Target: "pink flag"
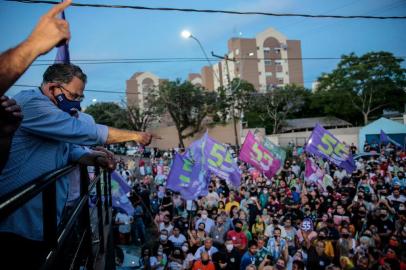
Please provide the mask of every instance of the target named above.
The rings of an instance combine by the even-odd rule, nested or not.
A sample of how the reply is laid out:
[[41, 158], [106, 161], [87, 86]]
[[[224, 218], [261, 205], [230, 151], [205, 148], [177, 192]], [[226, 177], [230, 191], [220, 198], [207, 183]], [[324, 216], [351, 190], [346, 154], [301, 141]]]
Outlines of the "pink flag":
[[239, 159], [253, 166], [265, 174], [266, 177], [270, 179], [276, 174], [278, 170], [281, 165], [281, 161], [274, 156], [264, 147], [258, 142], [256, 140], [253, 134], [249, 132], [246, 137], [243, 145], [240, 152]]
[[312, 159], [308, 158], [306, 159], [305, 168], [305, 180], [310, 183], [317, 183], [323, 180], [324, 174], [322, 170], [319, 167]]

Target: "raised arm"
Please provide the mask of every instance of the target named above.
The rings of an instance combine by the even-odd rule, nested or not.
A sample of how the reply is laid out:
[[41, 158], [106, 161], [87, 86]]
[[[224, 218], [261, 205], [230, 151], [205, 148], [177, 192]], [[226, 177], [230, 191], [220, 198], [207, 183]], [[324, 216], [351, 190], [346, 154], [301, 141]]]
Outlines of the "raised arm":
[[18, 79], [38, 56], [46, 53], [61, 42], [67, 42], [70, 38], [69, 24], [64, 20], [57, 18], [57, 15], [70, 5], [71, 0], [67, 0], [55, 6], [49, 11], [41, 17], [38, 23], [29, 37], [17, 46], [0, 54], [0, 96], [4, 94]]

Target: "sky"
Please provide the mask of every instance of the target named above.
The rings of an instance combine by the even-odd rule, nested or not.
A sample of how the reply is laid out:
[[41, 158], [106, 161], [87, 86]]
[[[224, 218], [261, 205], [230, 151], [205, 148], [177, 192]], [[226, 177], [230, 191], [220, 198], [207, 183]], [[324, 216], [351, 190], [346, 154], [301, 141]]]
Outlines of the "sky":
[[[187, 29], [200, 40], [206, 51], [222, 55], [227, 52], [227, 40], [234, 37], [252, 38], [270, 26], [282, 33], [290, 39], [301, 40], [303, 58], [321, 57], [337, 57], [354, 52], [358, 55], [373, 51], [388, 51], [399, 57], [406, 57], [406, 20], [362, 20], [316, 19], [293, 17], [274, 17], [254, 15], [247, 16], [239, 15], [189, 13], [80, 7], [69, 7], [65, 12], [71, 31], [70, 52], [72, 61], [87, 59], [179, 58], [203, 58], [203, 54], [195, 40], [181, 38], [180, 34], [182, 30]], [[108, 0], [80, 1], [72, 0], [77, 3], [90, 3], [132, 5], [155, 7], [168, 7], [288, 13], [351, 15], [406, 16], [406, 0], [275, 0], [147, 0], [142, 1]], [[197, 72], [208, 63], [204, 61], [194, 62], [151, 63], [79, 64], [89, 78], [86, 89], [111, 91], [120, 93], [106, 93], [85, 91], [86, 98], [83, 105], [87, 106], [93, 102], [112, 101], [120, 102], [123, 98], [127, 80], [136, 72], [150, 71], [162, 78], [171, 79], [186, 79], [189, 73]], [[28, 4], [0, 1], [0, 52], [16, 45], [27, 37], [38, 20], [52, 6], [45, 4]], [[339, 60], [303, 60], [303, 67], [305, 86], [310, 88], [312, 83], [324, 72], [332, 72]], [[43, 60], [54, 60], [57, 50], [53, 50], [37, 60], [16, 83], [22, 85], [39, 85], [48, 62]], [[26, 88], [13, 86], [6, 94], [12, 96]]]

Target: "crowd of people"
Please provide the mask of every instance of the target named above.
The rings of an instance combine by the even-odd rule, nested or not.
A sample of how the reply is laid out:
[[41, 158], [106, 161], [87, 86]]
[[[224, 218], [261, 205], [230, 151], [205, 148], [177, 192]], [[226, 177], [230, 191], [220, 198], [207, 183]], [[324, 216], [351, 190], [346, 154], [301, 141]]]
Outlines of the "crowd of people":
[[[143, 269], [205, 269], [276, 270], [293, 269], [323, 270], [376, 269], [406, 269], [406, 195], [406, 179], [404, 173], [406, 154], [390, 145], [383, 146], [367, 144], [364, 150], [369, 151], [356, 160], [357, 170], [351, 174], [323, 160], [315, 160], [327, 177], [332, 177], [331, 185], [326, 187], [306, 179], [304, 172], [307, 156], [299, 148], [287, 159], [282, 170], [272, 179], [265, 178], [256, 170], [239, 162], [242, 173], [241, 186], [235, 187], [213, 175], [206, 196], [184, 201], [179, 194], [165, 188], [165, 182], [175, 151], [156, 151], [151, 157], [138, 160], [121, 161], [117, 169], [134, 189], [132, 196], [136, 209], [133, 220], [139, 220], [125, 230], [128, 236], [121, 238], [142, 246], [140, 263]], [[145, 239], [145, 226], [156, 228], [147, 232], [149, 241]], [[355, 145], [351, 149], [356, 152]]]

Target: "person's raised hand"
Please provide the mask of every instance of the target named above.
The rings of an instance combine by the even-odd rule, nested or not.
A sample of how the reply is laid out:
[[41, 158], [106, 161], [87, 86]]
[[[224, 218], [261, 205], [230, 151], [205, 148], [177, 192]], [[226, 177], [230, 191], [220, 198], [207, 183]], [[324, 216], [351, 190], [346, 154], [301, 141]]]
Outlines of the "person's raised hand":
[[12, 136], [17, 129], [20, 125], [23, 118], [23, 113], [22, 115], [21, 109], [14, 99], [10, 99], [6, 96], [1, 96], [0, 99], [0, 137], [7, 137]]
[[63, 45], [60, 43], [67, 43], [70, 38], [70, 33], [68, 21], [58, 18], [58, 14], [59, 14], [63, 11], [70, 5], [72, 0], [66, 0], [61, 3], [56, 5], [40, 18], [40, 19], [30, 36], [28, 37], [27, 42], [29, 45], [33, 47], [36, 54], [41, 55], [46, 53], [54, 47], [58, 45]]

